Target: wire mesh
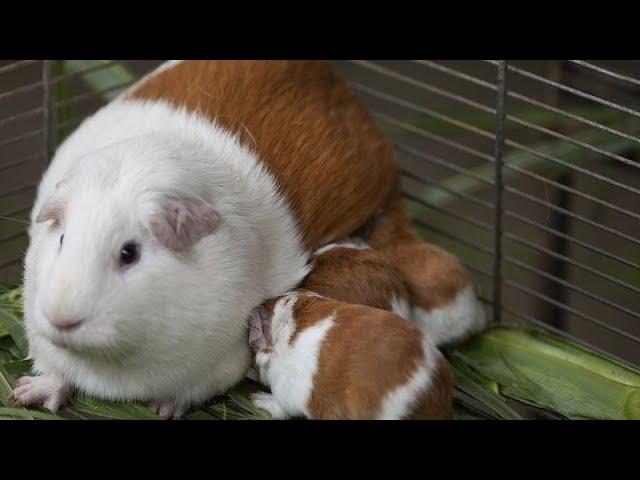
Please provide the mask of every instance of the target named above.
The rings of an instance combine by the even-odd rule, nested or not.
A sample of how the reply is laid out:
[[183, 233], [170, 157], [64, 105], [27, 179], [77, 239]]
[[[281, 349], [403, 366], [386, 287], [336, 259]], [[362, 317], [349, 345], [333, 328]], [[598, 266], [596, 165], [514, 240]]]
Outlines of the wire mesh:
[[[357, 61], [332, 62], [335, 68], [360, 96], [372, 115], [396, 148], [407, 206], [415, 226], [427, 240], [456, 253], [470, 271], [489, 316], [496, 321], [529, 323], [586, 344], [630, 364], [640, 365], [640, 207], [640, 121], [640, 64], [634, 62], [593, 60], [541, 61]], [[19, 281], [27, 238], [28, 215], [39, 177], [57, 145], [85, 118], [161, 62], [155, 61], [23, 61], [0, 61], [0, 282]]]

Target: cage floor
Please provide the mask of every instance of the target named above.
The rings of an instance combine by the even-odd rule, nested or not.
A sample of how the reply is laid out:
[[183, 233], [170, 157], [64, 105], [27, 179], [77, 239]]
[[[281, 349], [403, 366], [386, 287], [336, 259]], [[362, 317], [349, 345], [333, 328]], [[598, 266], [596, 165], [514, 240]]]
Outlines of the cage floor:
[[[565, 418], [640, 419], [640, 373], [546, 332], [514, 325], [492, 327], [464, 344], [444, 350], [455, 375], [454, 419], [560, 419]], [[75, 395], [68, 404], [55, 414], [38, 408], [17, 408], [10, 401], [12, 386], [19, 377], [29, 373], [32, 364], [26, 358], [27, 345], [21, 315], [22, 306], [21, 287], [16, 287], [0, 293], [0, 419], [109, 419], [152, 420], [161, 418], [139, 403], [116, 403]], [[213, 399], [200, 409], [187, 413], [183, 418], [187, 420], [253, 420], [270, 419], [270, 415], [252, 404], [250, 394], [264, 388], [252, 380], [246, 380], [229, 392]]]

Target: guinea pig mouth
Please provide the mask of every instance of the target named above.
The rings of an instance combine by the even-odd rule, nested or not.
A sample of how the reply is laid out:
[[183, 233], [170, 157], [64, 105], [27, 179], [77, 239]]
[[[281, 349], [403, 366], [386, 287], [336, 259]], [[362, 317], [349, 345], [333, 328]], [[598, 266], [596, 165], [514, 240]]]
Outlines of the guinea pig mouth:
[[82, 344], [72, 337], [76, 337], [75, 332], [71, 333], [65, 333], [53, 332], [47, 336], [52, 344], [60, 348], [73, 351], [81, 351], [86, 350], [86, 347], [83, 348]]
[[108, 339], [100, 335], [100, 341], [97, 340], [95, 334], [88, 335], [87, 331], [77, 330], [72, 332], [47, 332], [46, 336], [50, 343], [56, 347], [84, 357], [101, 358], [114, 361], [122, 361], [128, 354], [126, 345], [121, 345], [112, 338]]

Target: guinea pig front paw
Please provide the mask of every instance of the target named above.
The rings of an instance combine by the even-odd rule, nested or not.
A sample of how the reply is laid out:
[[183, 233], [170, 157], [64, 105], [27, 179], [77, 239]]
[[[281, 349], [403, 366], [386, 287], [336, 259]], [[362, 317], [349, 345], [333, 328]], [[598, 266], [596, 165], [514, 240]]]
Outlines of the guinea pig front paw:
[[53, 412], [57, 411], [69, 398], [72, 392], [71, 386], [59, 379], [55, 377], [47, 375], [32, 377], [26, 376], [19, 378], [11, 395], [14, 404], [18, 406], [39, 405]]
[[186, 411], [186, 407], [182, 404], [174, 400], [163, 400], [161, 401], [153, 401], [147, 404], [147, 407], [155, 413], [165, 419], [177, 419], [181, 417], [184, 413]]
[[258, 392], [251, 395], [252, 402], [256, 407], [260, 408], [269, 412], [274, 419], [284, 419], [288, 417], [288, 416], [284, 410], [280, 405], [274, 395], [267, 393], [262, 392]]

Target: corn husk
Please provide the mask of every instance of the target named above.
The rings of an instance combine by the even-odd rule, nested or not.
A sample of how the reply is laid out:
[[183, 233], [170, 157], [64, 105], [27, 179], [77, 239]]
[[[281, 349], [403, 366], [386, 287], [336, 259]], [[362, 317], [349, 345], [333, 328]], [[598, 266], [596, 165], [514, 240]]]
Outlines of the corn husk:
[[542, 408], [553, 411], [572, 419], [640, 419], [640, 374], [623, 365], [568, 341], [540, 330], [528, 328], [495, 327], [472, 339], [468, 344], [450, 353], [454, 362], [460, 362], [498, 384], [500, 394]]

